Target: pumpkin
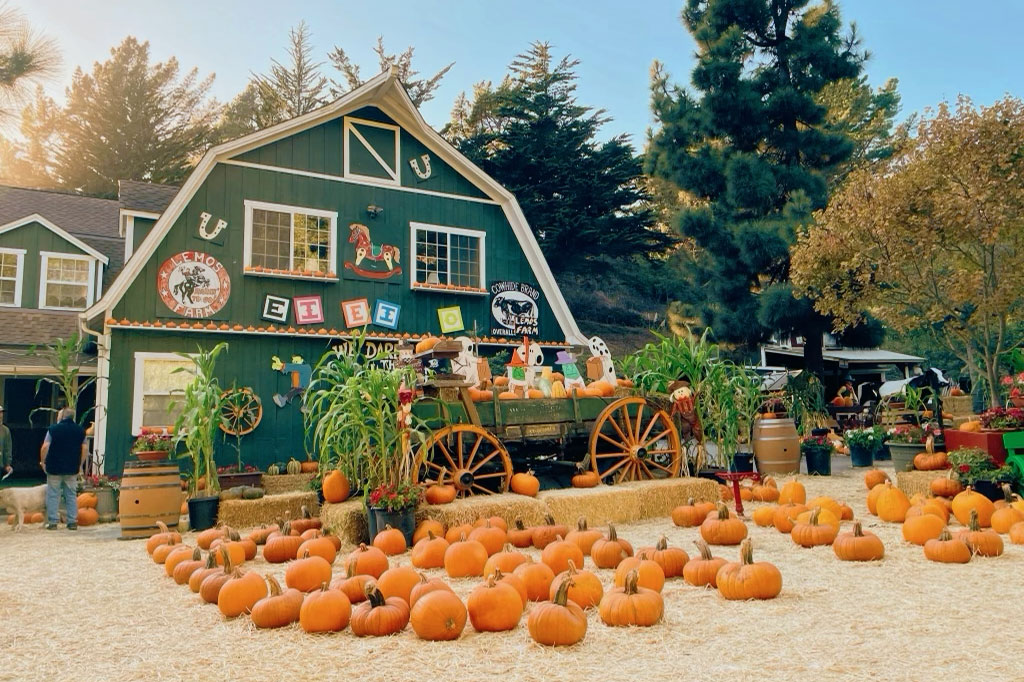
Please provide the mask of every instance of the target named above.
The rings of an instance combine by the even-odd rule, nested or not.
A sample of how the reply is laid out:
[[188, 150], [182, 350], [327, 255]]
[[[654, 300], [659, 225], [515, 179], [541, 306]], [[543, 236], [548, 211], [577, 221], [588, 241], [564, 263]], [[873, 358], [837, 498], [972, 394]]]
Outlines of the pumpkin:
[[469, 398], [474, 402], [492, 401], [495, 393], [491, 390], [485, 390], [472, 387], [468, 389]]
[[280, 585], [273, 575], [268, 574], [265, 579], [269, 587], [268, 595], [254, 604], [251, 609], [250, 617], [254, 625], [259, 628], [276, 628], [286, 626], [299, 620], [301, 608], [305, 596], [297, 590], [289, 589], [283, 592]]
[[845, 561], [873, 561], [882, 559], [884, 555], [884, 546], [879, 538], [872, 533], [863, 533], [861, 521], [855, 520], [852, 531], [838, 534], [832, 545], [833, 550], [838, 559]]
[[610, 589], [604, 596], [599, 606], [599, 615], [605, 624], [611, 626], [652, 626], [661, 620], [664, 608], [663, 598], [659, 592], [642, 587], [638, 584], [639, 578], [636, 571], [631, 571], [625, 578], [622, 585]]
[[734, 501], [734, 494], [731, 486], [728, 486], [724, 484], [719, 484], [720, 495], [719, 500], [725, 502]]
[[201, 551], [197, 546], [194, 550], [190, 558], [179, 562], [174, 568], [172, 572], [172, 577], [177, 585], [181, 585], [186, 584], [191, 576], [194, 572], [203, 568], [205, 562], [202, 558]]
[[809, 512], [806, 521], [799, 519], [792, 529], [790, 535], [795, 544], [806, 548], [824, 545], [831, 545], [838, 533], [838, 518], [835, 525], [827, 523], [819, 523], [820, 514], [830, 514], [820, 507], [816, 507]]
[[415, 354], [423, 353], [433, 349], [433, 348], [441, 339], [434, 336], [428, 336], [416, 343], [414, 350]]
[[587, 385], [587, 389], [595, 395], [601, 397], [612, 397], [615, 391], [615, 387], [611, 385], [608, 381], [602, 380], [596, 380]]
[[[763, 481], [754, 485], [751, 491], [753, 501], [766, 502], [775, 502], [779, 500], [780, 496], [780, 492], [774, 484], [774, 479], [767, 478]], [[766, 481], [770, 481], [771, 485], [767, 485]]]
[[782, 589], [782, 576], [777, 567], [767, 562], [753, 562], [752, 543], [749, 538], [743, 541], [740, 548], [740, 561], [726, 564], [720, 568], [716, 576], [717, 590], [727, 600], [769, 599], [776, 597]]
[[344, 473], [337, 469], [329, 472], [323, 479], [322, 490], [325, 501], [329, 503], [340, 503], [348, 499], [350, 492], [350, 484]]
[[432, 530], [428, 530], [428, 536], [417, 542], [413, 547], [411, 554], [411, 562], [413, 566], [423, 569], [432, 568], [442, 568], [444, 564], [444, 555], [450, 543], [442, 537], [436, 537]]
[[686, 505], [681, 505], [674, 508], [671, 513], [671, 517], [674, 524], [681, 527], [691, 527], [700, 525], [705, 519], [710, 511], [715, 509], [714, 503], [708, 502], [695, 503], [694, 498], [690, 497]]
[[279, 534], [269, 536], [263, 548], [263, 559], [269, 563], [282, 563], [294, 559], [297, 555], [298, 549], [304, 541], [301, 537], [289, 534], [291, 529], [290, 525], [287, 521]]
[[872, 490], [876, 486], [890, 480], [889, 479], [888, 475], [883, 471], [876, 469], [868, 470], [864, 475], [864, 481], [868, 491]]
[[205, 603], [217, 604], [219, 593], [224, 584], [233, 577], [234, 569], [226, 550], [222, 549], [223, 566], [208, 575], [203, 579], [199, 589], [200, 596]]
[[326, 583], [320, 589], [313, 591], [306, 595], [300, 608], [299, 621], [301, 628], [308, 633], [335, 632], [343, 630], [349, 624], [352, 608], [351, 603], [346, 595], [341, 591], [329, 589]]
[[472, 526], [474, 529], [490, 525], [500, 529], [506, 533], [508, 530], [508, 525], [500, 516], [491, 516], [489, 517], [479, 517], [473, 522]]
[[307, 460], [300, 462], [300, 473], [316, 473], [319, 469], [319, 462], [311, 460], [311, 455], [307, 455]]
[[953, 538], [948, 528], [944, 528], [937, 539], [928, 540], [924, 546], [924, 553], [926, 558], [932, 561], [944, 563], [968, 563], [972, 557], [971, 549], [961, 538]]
[[436, 505], [447, 504], [453, 502], [457, 495], [457, 491], [454, 485], [450, 484], [445, 484], [444, 480], [447, 470], [443, 469], [436, 484], [428, 486], [424, 492], [424, 499], [429, 504]]
[[526, 392], [526, 398], [532, 399], [545, 398], [544, 392], [538, 389], [530, 388]]
[[930, 515], [935, 516], [941, 519], [944, 525], [948, 524], [949, 516], [949, 512], [944, 505], [934, 499], [930, 499], [917, 505], [911, 506], [906, 515], [905, 521], [918, 516], [925, 515]]
[[572, 488], [592, 488], [598, 486], [600, 482], [600, 477], [596, 471], [590, 470], [584, 470], [581, 468], [578, 473], [572, 476], [571, 481]]
[[753, 501], [753, 495], [752, 488], [747, 486], [740, 486], [740, 499], [743, 501]]
[[98, 502], [97, 496], [91, 492], [84, 492], [77, 495], [77, 505], [79, 510], [86, 508], [95, 509]]
[[365, 590], [366, 600], [360, 603], [353, 609], [350, 622], [351, 630], [356, 636], [386, 636], [402, 631], [408, 623], [410, 610], [406, 602], [397, 597], [385, 598], [374, 583], [368, 583]]
[[287, 474], [295, 475], [301, 473], [302, 469], [301, 463], [297, 460], [293, 458], [290, 458], [286, 465], [286, 470]]
[[567, 592], [567, 598], [583, 609], [590, 608], [599, 604], [603, 596], [604, 590], [600, 579], [593, 573], [584, 569], [577, 569], [575, 563], [570, 561], [569, 566], [565, 571], [558, 574], [553, 580], [549, 589], [549, 599], [554, 600], [558, 592], [562, 590], [564, 583], [568, 583]]
[[980, 420], [970, 420], [961, 424], [958, 428], [960, 431], [972, 433], [981, 433], [983, 426]]
[[466, 603], [470, 622], [478, 632], [494, 632], [512, 630], [519, 624], [523, 610], [523, 602], [517, 590], [509, 584], [497, 581], [494, 575], [488, 577], [486, 582], [478, 586], [470, 593]]
[[1004, 550], [1004, 546], [1001, 536], [992, 528], [982, 529], [979, 524], [979, 515], [976, 509], [971, 509], [968, 528], [957, 533], [956, 537], [964, 542], [971, 550], [975, 554], [987, 557], [1000, 556]]
[[713, 556], [707, 543], [697, 539], [696, 544], [700, 553], [700, 558], [695, 557], [684, 566], [683, 573], [683, 580], [691, 585], [701, 587], [708, 585], [716, 587], [717, 571], [728, 562], [723, 558]]
[[950, 498], [954, 497], [963, 490], [963, 486], [957, 479], [946, 476], [933, 479], [930, 483], [929, 488], [932, 494], [937, 496]]
[[526, 472], [521, 472], [513, 475], [510, 482], [510, 490], [515, 493], [535, 498], [540, 488], [540, 483], [538, 478], [534, 476], [531, 469]]
[[848, 505], [844, 503], [840, 503], [839, 505], [841, 513], [839, 518], [842, 520], [853, 520], [854, 516], [853, 509]]
[[355, 573], [355, 562], [349, 562], [345, 567], [345, 575], [337, 577], [331, 584], [332, 589], [336, 589], [344, 592], [352, 604], [363, 602], [366, 598], [365, 591], [366, 585], [375, 581], [375, 577], [370, 575]]
[[[818, 524], [831, 526], [838, 534], [840, 526], [840, 518], [826, 508], [820, 507], [814, 507], [819, 510], [818, 520]], [[810, 519], [813, 509], [809, 509], [797, 515], [794, 521], [794, 527], [801, 523], [808, 524]]]
[[773, 517], [773, 525], [778, 532], [786, 534], [791, 532], [799, 515], [807, 511], [807, 507], [802, 504], [783, 504], [776, 507]]
[[331, 566], [322, 556], [311, 556], [307, 551], [302, 557], [290, 563], [285, 572], [285, 581], [287, 586], [295, 588], [302, 592], [310, 592], [321, 587], [325, 583], [331, 583]]
[[525, 527], [521, 519], [516, 518], [513, 529], [508, 531], [508, 540], [514, 547], [523, 548], [529, 547], [533, 545], [533, 529]]
[[888, 482], [883, 485], [883, 489], [878, 496], [876, 502], [876, 508], [878, 517], [884, 521], [902, 523], [906, 517], [906, 513], [910, 506], [910, 503], [903, 491]]
[[805, 503], [809, 510], [818, 507], [831, 513], [838, 520], [842, 518], [842, 505], [831, 497], [827, 496], [817, 496]]
[[505, 544], [507, 539], [507, 533], [500, 527], [492, 526], [488, 519], [485, 526], [476, 527], [469, 533], [468, 538], [476, 541], [483, 545], [487, 552], [488, 556], [495, 554], [501, 551]]
[[445, 641], [457, 639], [463, 631], [468, 617], [467, 609], [459, 597], [449, 590], [438, 589], [425, 594], [416, 601], [410, 612], [410, 624], [418, 637], [428, 641]]
[[95, 508], [87, 507], [79, 508], [76, 519], [79, 526], [91, 526], [97, 524], [100, 516]]
[[595, 541], [592, 546], [590, 556], [597, 568], [616, 568], [624, 558], [633, 556], [633, 547], [628, 541], [618, 538], [616, 530], [613, 524], [609, 523], [607, 535]]
[[296, 552], [296, 558], [302, 556], [306, 553], [324, 558], [329, 564], [333, 564], [337, 553], [337, 549], [334, 541], [327, 537], [317, 537], [312, 539], [306, 540], [299, 546]]
[[1014, 494], [1009, 484], [1003, 483], [1002, 488], [1004, 499], [994, 502], [994, 506], [997, 510], [1004, 507], [1011, 507], [1023, 513], [1024, 513], [1024, 500], [1021, 499], [1019, 495]]
[[152, 556], [153, 562], [162, 565], [171, 552], [181, 546], [181, 541], [173, 539], [165, 544], [161, 545], [154, 549]]
[[198, 593], [205, 578], [217, 572], [221, 572], [223, 568], [217, 566], [216, 559], [212, 552], [207, 555], [206, 561], [203, 567], [194, 571], [189, 577], [188, 583], [191, 591], [194, 593]]
[[281, 471], [280, 467], [277, 463], [273, 463], [267, 467], [266, 474], [273, 476], [280, 475]]
[[498, 393], [498, 399], [501, 400], [519, 399], [519, 394], [513, 391], [503, 391]]
[[549, 514], [545, 516], [545, 524], [540, 526], [533, 527], [532, 532], [532, 542], [534, 547], [541, 550], [549, 544], [560, 537], [563, 538], [567, 536], [569, 530], [567, 526], [561, 524], [557, 524], [552, 516]]
[[568, 394], [565, 388], [563, 381], [557, 380], [552, 383], [550, 397], [555, 398], [567, 398]]
[[260, 528], [250, 532], [247, 538], [253, 541], [258, 546], [264, 545], [271, 534], [276, 532], [280, 532], [280, 526], [277, 524], [269, 525], [263, 524]]
[[1024, 522], [1018, 522], [1009, 529], [1008, 535], [1011, 543], [1016, 544], [1024, 544]]
[[473, 529], [473, 525], [467, 523], [450, 527], [445, 534], [445, 539], [450, 543], [458, 542], [464, 536], [468, 537]]
[[643, 548], [637, 552], [637, 556], [653, 560], [662, 568], [665, 578], [669, 578], [681, 576], [685, 565], [689, 560], [688, 554], [681, 548], [668, 546], [667, 538], [663, 535], [653, 548]]
[[478, 541], [466, 539], [464, 534], [459, 541], [451, 543], [444, 553], [444, 567], [448, 576], [455, 578], [460, 577], [481, 576], [488, 557], [487, 549]]
[[913, 462], [915, 469], [923, 471], [937, 470], [949, 468], [949, 462], [947, 453], [940, 451], [933, 452], [931, 451], [926, 451], [915, 455]]
[[515, 550], [510, 544], [506, 544], [503, 550], [490, 556], [484, 566], [483, 573], [485, 577], [491, 574], [497, 569], [507, 574], [511, 574], [517, 567], [528, 560], [528, 557], [524, 554]]
[[387, 557], [380, 549], [362, 543], [347, 556], [344, 565], [346, 573], [350, 565], [355, 575], [368, 575], [377, 578], [388, 569], [389, 563]]
[[549, 598], [550, 585], [554, 579], [555, 575], [547, 564], [530, 560], [517, 567], [513, 574], [522, 580], [526, 588], [529, 601], [542, 601]]
[[1017, 523], [1024, 521], [1024, 513], [1012, 506], [1007, 506], [995, 510], [992, 515], [990, 520], [990, 524], [993, 531], [1003, 534], [1008, 533], [1011, 527]]
[[747, 536], [747, 529], [743, 521], [737, 518], [731, 518], [729, 512], [724, 503], [719, 503], [717, 515], [706, 519], [700, 526], [701, 537], [711, 545], [737, 545]]
[[496, 582], [500, 582], [505, 583], [513, 587], [519, 595], [522, 603], [525, 607], [529, 597], [524, 581], [512, 573], [507, 574], [496, 568], [492, 573], [485, 576], [489, 578], [493, 576]]
[[[231, 559], [232, 565], [238, 566], [246, 561], [246, 547], [242, 542], [223, 539], [222, 540], [212, 543], [210, 548], [215, 554], [218, 564], [222, 564], [220, 548], [226, 550]], [[237, 532], [234, 536], [237, 537]]]
[[381, 575], [377, 581], [378, 588], [385, 598], [394, 597], [399, 597], [409, 605], [411, 600], [411, 592], [414, 586], [420, 582], [420, 574], [413, 568], [409, 566], [395, 566], [390, 568]]
[[182, 562], [193, 558], [201, 550], [182, 544], [175, 544], [166, 557], [163, 563], [166, 575], [171, 577], [177, 565]]
[[596, 540], [602, 537], [602, 533], [598, 530], [594, 529], [589, 529], [585, 518], [582, 517], [578, 520], [577, 529], [569, 532], [565, 539], [576, 544], [585, 555], [589, 555], [593, 544]]
[[962, 525], [968, 525], [970, 521], [971, 510], [977, 511], [979, 527], [989, 527], [991, 523], [991, 518], [995, 510], [994, 504], [986, 497], [976, 492], [969, 485], [965, 490], [954, 497], [952, 503], [952, 513]]
[[802, 483], [796, 480], [792, 480], [784, 484], [780, 491], [779, 504], [795, 503], [806, 504], [806, 490]]
[[413, 608], [418, 600], [431, 592], [439, 590], [453, 592], [452, 588], [440, 578], [434, 578], [428, 579], [426, 575], [420, 574], [418, 582], [414, 585], [410, 591], [409, 602], [410, 608]]
[[568, 597], [572, 582], [564, 579], [550, 601], [536, 605], [530, 612], [527, 622], [527, 627], [532, 639], [538, 643], [550, 646], [570, 646], [583, 640], [587, 627], [587, 619], [581, 607]]
[[643, 558], [639, 556], [625, 558], [617, 567], [613, 580], [614, 584], [620, 587], [624, 585], [626, 577], [633, 572], [637, 573], [639, 586], [661, 592], [665, 582], [665, 575], [661, 566], [652, 560]]
[[445, 536], [445, 527], [439, 522], [432, 519], [425, 519], [418, 524], [413, 535], [413, 541], [414, 547], [422, 538], [428, 537], [428, 533], [432, 532], [434, 536], [441, 537]]
[[923, 546], [929, 540], [938, 538], [946, 524], [942, 518], [933, 514], [922, 514], [906, 519], [902, 527], [902, 535], [907, 542]]
[[217, 599], [217, 605], [222, 614], [228, 618], [234, 618], [244, 613], [249, 613], [257, 602], [267, 596], [268, 589], [264, 579], [254, 572], [241, 573], [240, 569], [235, 568], [230, 579], [226, 581], [219, 591]]
[[559, 538], [542, 549], [541, 561], [549, 566], [556, 575], [568, 570], [570, 562], [582, 567], [584, 563], [584, 554], [576, 543]]
[[767, 505], [759, 507], [752, 512], [752, 519], [757, 526], [762, 527], [768, 527], [772, 526], [775, 512], [779, 505]]
[[385, 554], [391, 556], [404, 553], [407, 548], [405, 537], [401, 531], [393, 528], [389, 525], [386, 525], [384, 530], [379, 531], [372, 541], [373, 546], [379, 549]]
[[311, 528], [322, 528], [322, 523], [319, 517], [313, 517], [306, 506], [302, 505], [300, 509], [300, 518], [292, 520], [290, 523], [291, 531], [299, 534]]
[[[181, 542], [181, 536], [179, 532], [170, 531], [163, 521], [157, 520], [156, 524], [158, 528], [158, 532], [147, 539], [146, 546], [147, 554], [152, 555], [154, 550], [159, 546], [167, 543], [174, 538], [177, 542]], [[208, 544], [206, 548], [199, 546], [203, 549], [208, 549]]]

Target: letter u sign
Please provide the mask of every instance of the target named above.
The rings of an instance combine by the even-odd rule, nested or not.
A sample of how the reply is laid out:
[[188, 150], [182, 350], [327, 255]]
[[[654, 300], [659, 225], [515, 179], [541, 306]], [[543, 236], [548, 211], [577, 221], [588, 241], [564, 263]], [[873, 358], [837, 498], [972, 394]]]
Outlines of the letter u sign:
[[211, 213], [205, 212], [200, 213], [201, 221], [199, 227], [199, 236], [206, 240], [213, 240], [228, 225], [227, 221], [219, 218], [211, 231], [207, 231], [207, 227], [212, 217]]

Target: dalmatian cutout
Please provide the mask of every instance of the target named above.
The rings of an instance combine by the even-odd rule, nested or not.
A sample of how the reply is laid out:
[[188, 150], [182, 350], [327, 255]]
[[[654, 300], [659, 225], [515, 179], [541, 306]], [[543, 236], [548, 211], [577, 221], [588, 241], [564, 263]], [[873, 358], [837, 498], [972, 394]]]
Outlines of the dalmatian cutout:
[[601, 379], [608, 382], [613, 387], [617, 385], [615, 370], [610, 351], [605, 343], [600, 337], [595, 336], [590, 338], [588, 343], [592, 356], [601, 359], [602, 369], [602, 375]]
[[533, 388], [535, 385], [535, 381], [537, 370], [544, 362], [543, 352], [537, 344], [529, 344], [528, 354], [527, 358], [527, 349], [525, 344], [520, 344], [513, 353], [526, 365], [525, 370], [526, 379], [524, 388]]
[[480, 381], [475, 344], [472, 339], [466, 336], [460, 336], [453, 339], [457, 342], [461, 344], [462, 348], [456, 357], [451, 360], [453, 373], [462, 375], [474, 387], [478, 385]]

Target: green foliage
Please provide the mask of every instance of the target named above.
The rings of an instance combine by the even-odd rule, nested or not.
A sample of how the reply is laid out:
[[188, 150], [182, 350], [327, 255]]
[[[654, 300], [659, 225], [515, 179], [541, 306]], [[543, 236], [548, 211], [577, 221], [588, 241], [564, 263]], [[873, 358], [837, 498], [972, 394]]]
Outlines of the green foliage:
[[[80, 393], [95, 382], [96, 377], [81, 378], [80, 367], [84, 348], [86, 341], [77, 332], [67, 339], [57, 338], [51, 345], [46, 345], [42, 351], [36, 346], [31, 346], [27, 354], [31, 356], [43, 356], [54, 371], [54, 377], [44, 376], [37, 380], [35, 389], [37, 393], [43, 382], [57, 387], [61, 397], [62, 405], [76, 411], [76, 417], [80, 423], [85, 424], [93, 407], [81, 414], [77, 414], [77, 404]], [[38, 411], [58, 413], [61, 408], [39, 407], [32, 410], [32, 414]]]
[[809, 435], [812, 430], [825, 427], [829, 417], [824, 394], [824, 387], [817, 376], [809, 372], [803, 372], [795, 376], [789, 375], [784, 392], [783, 401], [789, 414], [795, 420], [799, 434], [803, 436]]
[[952, 471], [961, 484], [966, 486], [973, 485], [978, 481], [987, 481], [1015, 485], [1019, 483], [1016, 469], [1006, 466], [998, 467], [990, 454], [979, 448], [961, 448], [949, 453], [948, 457]]
[[657, 218], [646, 183], [642, 181], [640, 163], [626, 137], [619, 135], [600, 145], [595, 139], [601, 126], [608, 121], [603, 112], [578, 104], [575, 97], [577, 61], [565, 56], [556, 62], [547, 43], [536, 43], [512, 62], [507, 75], [496, 88], [485, 82], [476, 86], [472, 104], [463, 95], [456, 103], [445, 135], [458, 149], [515, 195], [552, 269], [559, 273], [577, 261], [584, 261], [600, 255], [616, 257], [662, 253], [674, 242], [671, 236], [654, 228]]
[[312, 58], [311, 32], [305, 21], [301, 21], [298, 26], [289, 30], [289, 43], [287, 50], [290, 62], [285, 65], [273, 59], [268, 74], [255, 76], [253, 82], [256, 86], [263, 101], [275, 109], [281, 120], [291, 119], [302, 115], [325, 104], [325, 91], [328, 81], [320, 72], [321, 62], [313, 63]]
[[175, 444], [184, 443], [186, 451], [178, 457], [190, 459], [192, 467], [189, 484], [189, 495], [195, 496], [199, 479], [205, 479], [205, 493], [212, 496], [218, 492], [219, 486], [214, 457], [215, 439], [222, 424], [226, 424], [222, 412], [225, 402], [224, 392], [215, 374], [218, 356], [229, 348], [227, 342], [221, 342], [209, 350], [198, 349], [195, 354], [178, 353], [179, 356], [191, 362], [191, 366], [175, 368], [173, 372], [186, 372], [192, 376], [190, 383], [185, 387], [183, 399], [170, 403], [169, 412], [181, 406], [181, 411], [174, 424]]
[[[427, 101], [431, 100], [441, 80], [453, 66], [454, 62], [450, 63], [428, 78], [415, 78], [419, 73], [412, 68], [414, 49], [411, 45], [400, 53], [390, 55], [384, 47], [382, 35], [378, 37], [374, 51], [378, 59], [378, 74], [393, 67], [397, 69], [399, 78], [413, 103], [418, 107]], [[354, 89], [364, 82], [360, 75], [360, 67], [354, 63], [342, 48], [335, 46], [328, 56], [331, 62], [344, 78], [345, 83], [331, 82], [331, 96], [339, 97], [349, 90]]]
[[0, 118], [11, 114], [12, 105], [17, 104], [28, 89], [53, 75], [60, 65], [60, 54], [55, 41], [35, 31], [20, 11], [5, 4], [0, 4]]

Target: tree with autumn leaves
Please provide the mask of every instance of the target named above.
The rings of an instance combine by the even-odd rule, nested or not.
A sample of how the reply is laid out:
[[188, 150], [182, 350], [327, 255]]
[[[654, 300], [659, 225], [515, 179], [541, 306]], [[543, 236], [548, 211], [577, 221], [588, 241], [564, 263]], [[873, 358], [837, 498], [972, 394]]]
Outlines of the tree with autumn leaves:
[[944, 104], [921, 120], [916, 135], [883, 167], [853, 172], [826, 208], [817, 214], [814, 227], [803, 233], [792, 253], [792, 279], [822, 313], [836, 317], [837, 323], [854, 323], [866, 310], [900, 333], [926, 329], [960, 358], [975, 379], [984, 379], [991, 406], [999, 405], [999, 369], [1008, 354], [1021, 345], [1024, 316], [1024, 102], [1008, 96], [989, 107], [976, 107], [969, 99], [960, 98], [954, 107]]

